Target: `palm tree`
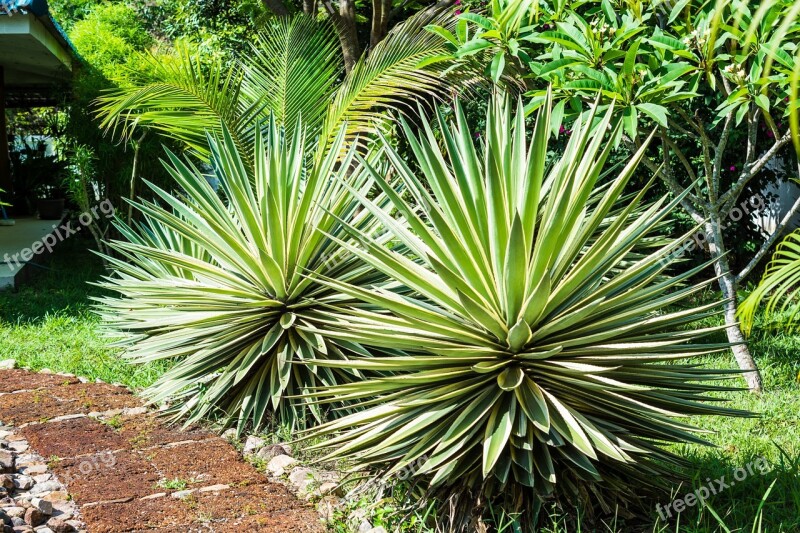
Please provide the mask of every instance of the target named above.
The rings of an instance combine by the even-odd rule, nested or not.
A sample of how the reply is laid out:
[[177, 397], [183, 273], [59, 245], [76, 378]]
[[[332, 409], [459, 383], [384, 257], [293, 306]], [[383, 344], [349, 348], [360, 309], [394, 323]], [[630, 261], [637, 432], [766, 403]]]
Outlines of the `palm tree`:
[[242, 154], [251, 154], [256, 122], [266, 123], [269, 114], [290, 133], [301, 116], [309, 142], [321, 137], [316, 159], [321, 158], [343, 124], [347, 124], [346, 139], [364, 138], [378, 131], [384, 119], [383, 113], [421, 96], [434, 97], [445, 94], [447, 85], [441, 65], [432, 61], [446, 52], [444, 39], [426, 29], [428, 25], [452, 25], [454, 21], [448, 12], [440, 9], [430, 9], [419, 13], [394, 28], [369, 54], [364, 56], [345, 75], [342, 55], [335, 29], [329, 23], [319, 22], [303, 14], [281, 18], [254, 39], [250, 54], [240, 58], [233, 69], [221, 58], [206, 59], [181, 46], [174, 54], [151, 55], [148, 69], [135, 75], [133, 81], [111, 90], [98, 100], [98, 114], [104, 128], [130, 139], [137, 127], [145, 127], [185, 143], [194, 154], [206, 161], [209, 156], [207, 131], [219, 136], [223, 128], [228, 131]]

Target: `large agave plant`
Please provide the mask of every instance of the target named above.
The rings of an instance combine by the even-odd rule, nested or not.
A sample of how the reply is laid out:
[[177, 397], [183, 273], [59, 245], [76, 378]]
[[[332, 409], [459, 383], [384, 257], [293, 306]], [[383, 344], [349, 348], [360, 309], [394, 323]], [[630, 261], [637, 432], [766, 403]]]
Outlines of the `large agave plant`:
[[363, 404], [364, 410], [311, 429], [310, 436], [330, 436], [331, 457], [349, 456], [358, 465], [382, 468], [385, 475], [411, 470], [434, 490], [506, 497], [517, 507], [562, 490], [573, 494], [585, 487], [599, 487], [597, 497], [631, 494], [664, 481], [665, 463], [679, 461], [658, 444], [705, 442], [680, 417], [705, 414], [743, 414], [709, 404], [705, 392], [726, 389], [707, 383], [730, 374], [675, 362], [728, 347], [701, 341], [713, 329], [683, 329], [686, 324], [717, 312], [715, 304], [676, 310], [672, 306], [707, 284], [684, 286], [702, 267], [669, 278], [661, 249], [643, 252], [639, 245], [680, 199], [641, 206], [644, 190], [631, 197], [621, 196], [644, 151], [643, 147], [613, 179], [597, 184], [614, 135], [610, 112], [599, 118], [594, 111], [577, 124], [561, 158], [547, 170], [549, 110], [539, 116], [529, 141], [522, 111], [496, 98], [488, 113], [486, 130], [476, 140], [458, 107], [454, 124], [441, 123], [442, 151], [430, 124], [423, 120], [420, 135], [403, 125], [421, 175], [417, 176], [386, 141], [382, 147], [404, 187], [393, 186], [372, 170], [381, 192], [391, 199], [391, 208], [381, 206], [359, 191], [352, 192], [414, 256], [394, 252], [352, 224], [347, 230], [362, 243], [358, 248], [340, 237], [334, 239], [368, 264], [414, 291], [411, 296], [327, 278], [326, 286], [392, 313], [388, 316], [363, 307], [340, 308], [314, 324], [316, 334], [373, 347], [403, 349], [402, 356], [308, 363], [381, 372], [380, 376], [315, 392], [319, 401], [348, 400]]
[[305, 141], [301, 126], [295, 127], [295, 135], [287, 139], [273, 121], [264, 136], [256, 129], [252, 174], [226, 129], [219, 138], [209, 138], [213, 176], [220, 182], [218, 192], [200, 170], [170, 154], [167, 167], [184, 194], [177, 196], [151, 185], [159, 203], [143, 201], [137, 205], [145, 220], [133, 227], [117, 225], [127, 240], [112, 241], [109, 246], [122, 258], [106, 257], [117, 271], [102, 284], [116, 295], [100, 299], [99, 312], [113, 333], [124, 335], [119, 344], [127, 348], [126, 356], [137, 363], [168, 358], [176, 362], [145, 394], [154, 402], [172, 401], [175, 414], [189, 423], [205, 416], [216, 419], [226, 426], [261, 426], [276, 412], [280, 423], [293, 425], [304, 420], [308, 412], [321, 419], [317, 407], [295, 397], [313, 388], [349, 381], [359, 373], [349, 368], [294, 364], [301, 360], [334, 359], [344, 362], [355, 353], [366, 355], [362, 347], [345, 340], [332, 341], [307, 329], [339, 307], [355, 305], [354, 301], [308, 276], [313, 273], [356, 285], [379, 283], [384, 277], [334, 241], [345, 238], [336, 217], [348, 220], [369, 235], [377, 224], [344, 187], [369, 190], [371, 178], [351, 165], [353, 150], [337, 164], [344, 140], [343, 129], [327, 157], [310, 164], [304, 150]]

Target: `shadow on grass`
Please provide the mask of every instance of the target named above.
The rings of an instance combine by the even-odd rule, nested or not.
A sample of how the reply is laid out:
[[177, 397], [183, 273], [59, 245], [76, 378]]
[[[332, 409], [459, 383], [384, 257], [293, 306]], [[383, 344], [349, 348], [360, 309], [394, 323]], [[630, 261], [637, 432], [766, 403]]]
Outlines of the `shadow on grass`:
[[91, 302], [88, 296], [101, 294], [101, 290], [88, 284], [97, 281], [105, 272], [101, 259], [88, 249], [89, 241], [76, 236], [60, 244], [40, 265], [32, 266], [28, 280], [20, 288], [0, 290], [0, 323], [12, 324], [17, 323], [34, 323], [42, 321], [47, 316], [66, 312], [73, 315], [81, 315], [90, 313]]
[[579, 528], [574, 521], [576, 515], [591, 515], [575, 508], [569, 513], [561, 512], [545, 518], [539, 533], [565, 533], [575, 531], [586, 531], [614, 533], [715, 533], [723, 532], [775, 533], [800, 531], [800, 455], [792, 455], [776, 448], [773, 459], [757, 456], [733, 459], [715, 454], [686, 454], [685, 459], [690, 463], [683, 471], [684, 482], [673, 485], [668, 492], [659, 498], [639, 502], [643, 507], [613, 510], [607, 514], [595, 514], [595, 518]]
[[653, 517], [656, 522], [651, 531], [709, 532], [724, 531], [788, 532], [800, 530], [800, 455], [792, 454], [781, 449], [777, 446], [771, 458], [756, 456], [731, 458], [718, 455], [687, 454], [685, 458], [691, 463], [684, 473], [692, 478], [685, 484], [673, 487], [672, 494], [662, 501], [653, 503]]
[[133, 388], [145, 387], [153, 383], [169, 366], [169, 362], [161, 361], [134, 366], [120, 357], [121, 351], [109, 345], [109, 340], [102, 334], [98, 317], [92, 311], [90, 297], [103, 294], [102, 290], [89, 284], [98, 280], [105, 272], [101, 260], [87, 248], [90, 241], [75, 237], [62, 243], [33, 273], [27, 284], [16, 290], [0, 290], [0, 359], [14, 359], [19, 366], [38, 370], [48, 368], [54, 371], [67, 372], [112, 383], [119, 382]]

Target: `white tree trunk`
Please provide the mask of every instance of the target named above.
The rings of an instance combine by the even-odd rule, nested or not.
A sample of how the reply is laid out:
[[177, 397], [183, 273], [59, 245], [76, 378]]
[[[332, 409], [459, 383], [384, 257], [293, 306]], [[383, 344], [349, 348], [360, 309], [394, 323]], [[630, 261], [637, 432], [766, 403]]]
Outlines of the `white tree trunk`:
[[731, 349], [750, 390], [759, 394], [763, 389], [763, 382], [754, 360], [750, 352], [736, 316], [738, 301], [736, 277], [731, 271], [722, 236], [722, 220], [718, 213], [714, 213], [706, 225], [706, 237], [710, 253], [715, 261], [714, 268], [724, 300], [724, 316], [728, 341], [733, 345]]

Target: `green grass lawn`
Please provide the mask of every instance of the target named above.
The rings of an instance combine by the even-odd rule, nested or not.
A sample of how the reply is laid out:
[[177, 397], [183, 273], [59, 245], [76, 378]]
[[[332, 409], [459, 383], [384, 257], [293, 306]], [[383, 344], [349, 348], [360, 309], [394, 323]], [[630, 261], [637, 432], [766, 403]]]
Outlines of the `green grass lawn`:
[[[758, 415], [752, 418], [695, 417], [692, 423], [711, 432], [707, 438], [717, 447], [685, 446], [675, 447], [675, 451], [693, 462], [688, 472], [694, 479], [694, 486], [675, 487], [675, 493], [682, 495], [724, 475], [726, 482], [736, 482], [708, 500], [708, 506], [695, 506], [681, 515], [680, 531], [746, 531], [791, 532], [800, 531], [800, 430], [798, 424], [800, 410], [800, 336], [769, 332], [756, 327], [750, 342], [751, 350], [761, 370], [765, 384], [765, 391], [761, 396], [745, 392], [716, 394], [730, 399], [728, 407], [750, 411]], [[763, 458], [769, 466], [769, 471], [763, 475], [752, 467], [755, 473], [738, 482], [734, 477], [734, 469], [745, 468], [758, 458]], [[736, 365], [731, 354], [724, 354], [697, 361], [718, 368], [730, 368]], [[731, 383], [744, 387], [744, 380], [737, 378]], [[677, 530], [675, 522], [667, 531]], [[774, 481], [770, 494], [763, 498]], [[763, 512], [758, 512], [763, 500]]]
[[118, 350], [109, 348], [98, 327], [98, 321], [91, 309], [91, 296], [100, 294], [101, 290], [88, 284], [98, 279], [104, 272], [101, 260], [86, 248], [86, 242], [77, 236], [62, 243], [44, 263], [33, 271], [30, 282], [16, 290], [0, 290], [0, 359], [14, 358], [20, 367], [29, 367], [35, 370], [46, 368], [110, 382], [119, 382], [136, 389], [151, 384], [163, 369], [163, 365], [155, 364], [134, 367], [120, 359]]
[[[619, 515], [601, 522], [598, 531], [640, 531], [696, 533], [727, 532], [800, 532], [800, 400], [800, 335], [789, 335], [765, 331], [758, 326], [750, 340], [750, 348], [761, 370], [765, 385], [765, 392], [759, 396], [746, 391], [713, 394], [719, 398], [728, 399], [726, 407], [750, 411], [755, 415], [751, 418], [691, 417], [688, 422], [710, 433], [702, 436], [716, 446], [685, 445], [673, 446], [671, 450], [691, 462], [685, 473], [690, 482], [672, 487], [673, 495], [652, 503], [652, 515], [627, 521]], [[657, 503], [664, 507], [694, 491], [711, 484], [717, 492], [705, 500], [705, 505], [696, 503], [679, 514], [673, 510], [667, 521], [661, 518], [655, 507]], [[736, 368], [732, 353], [702, 357], [692, 362], [722, 369]], [[552, 525], [544, 531], [564, 533], [573, 531], [574, 526], [567, 526], [571, 519], [562, 512], [553, 512]], [[743, 388], [747, 385], [739, 376], [721, 383]], [[701, 324], [706, 327], [721, 324], [721, 318]], [[723, 333], [719, 333], [712, 341], [727, 342]], [[720, 476], [728, 487], [718, 491]], [[736, 472], [741, 467], [747, 475]], [[709, 294], [708, 299], [719, 295]], [[737, 482], [736, 475], [743, 479]]]
[[[673, 487], [674, 494], [681, 497], [699, 487], [724, 475], [727, 481], [732, 480], [736, 468], [745, 467], [761, 456], [767, 461], [771, 470], [762, 476], [758, 471], [708, 499], [706, 506], [694, 506], [681, 513], [679, 521], [660, 522], [654, 508], [651, 516], [637, 519], [637, 528], [652, 531], [712, 532], [735, 531], [800, 532], [800, 429], [797, 422], [800, 409], [800, 337], [756, 331], [752, 339], [751, 348], [762, 370], [767, 391], [759, 397], [747, 392], [727, 393], [730, 407], [748, 410], [760, 415], [753, 418], [694, 418], [694, 423], [713, 432], [706, 437], [717, 447], [685, 446], [675, 447], [675, 451], [689, 459], [692, 466], [686, 471], [695, 484]], [[48, 368], [139, 388], [151, 384], [164, 368], [163, 364], [132, 366], [120, 359], [118, 351], [107, 346], [99, 330], [97, 318], [92, 314], [90, 296], [99, 294], [100, 290], [88, 284], [103, 275], [102, 262], [85, 248], [86, 242], [76, 238], [64, 243], [33, 276], [31, 283], [16, 291], [0, 291], [0, 359], [15, 358], [19, 365], [37, 369]], [[719, 368], [733, 368], [732, 355], [720, 355], [697, 361]], [[564, 516], [554, 515], [552, 531], [571, 531]], [[599, 531], [632, 531], [622, 520], [615, 525], [612, 521]], [[760, 529], [752, 527], [760, 514], [763, 521]], [[759, 513], [763, 497], [773, 482], [773, 486]], [[661, 505], [668, 505], [673, 498], [665, 497]], [[738, 378], [733, 381], [743, 386], [744, 382]]]

